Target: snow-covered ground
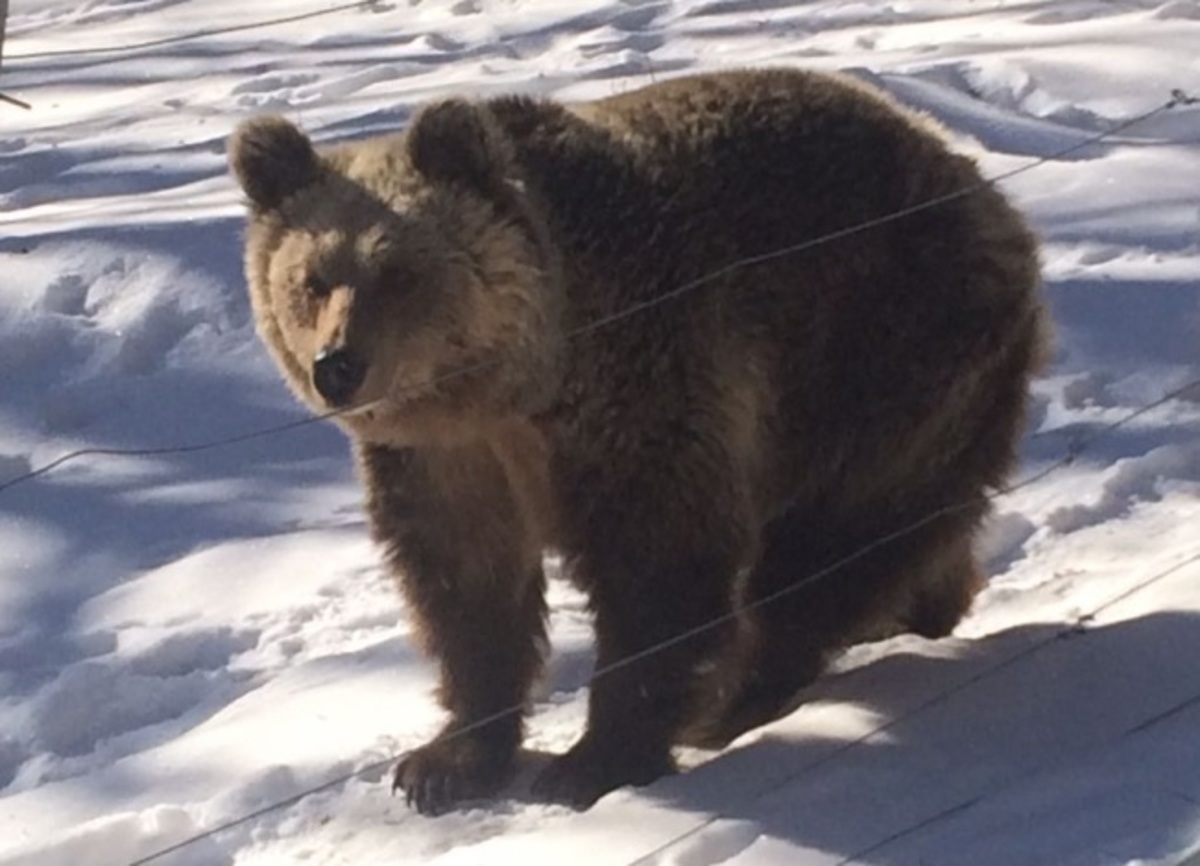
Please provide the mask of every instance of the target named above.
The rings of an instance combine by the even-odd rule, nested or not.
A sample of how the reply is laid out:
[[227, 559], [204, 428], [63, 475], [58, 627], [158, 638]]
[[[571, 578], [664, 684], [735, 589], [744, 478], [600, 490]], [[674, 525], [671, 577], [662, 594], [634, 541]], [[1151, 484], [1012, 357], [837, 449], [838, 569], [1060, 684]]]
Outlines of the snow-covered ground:
[[[1200, 96], [1200, 2], [1191, 0], [915, 0], [908, 2], [730, 0], [379, 0], [352, 8], [318, 0], [12, 0], [0, 90], [32, 103], [31, 112], [0, 104], [0, 485], [76, 449], [147, 449], [208, 442], [304, 418], [254, 338], [241, 276], [239, 198], [224, 169], [225, 139], [238, 121], [259, 111], [283, 112], [323, 140], [400, 128], [418, 102], [440, 94], [525, 90], [571, 99], [602, 96], [684, 72], [769, 63], [852, 70], [941, 118], [992, 175], [1082, 145], [1004, 183], [1044, 235], [1047, 290], [1060, 333], [1055, 363], [1036, 387], [1035, 431], [1025, 443], [1022, 476], [1033, 477], [1088, 443], [1075, 459], [998, 501], [987, 548], [992, 581], [954, 638], [932, 643], [908, 637], [852, 650], [799, 711], [716, 754], [684, 754], [689, 771], [642, 790], [616, 792], [584, 814], [529, 802], [520, 779], [507, 798], [431, 820], [389, 795], [387, 761], [438, 727], [431, 666], [410, 646], [404, 610], [369, 543], [342, 435], [322, 423], [211, 450], [81, 458], [0, 492], [0, 863], [49, 866], [128, 863], [283, 800], [285, 805], [153, 860], [165, 864], [481, 864], [1005, 866], [1179, 865], [1200, 848], [1200, 386], [1110, 427], [1200, 376], [1200, 105], [1177, 105], [1098, 143], [1088, 138], [1167, 103], [1173, 89]], [[559, 582], [552, 589], [555, 656], [531, 721], [529, 766], [568, 745], [580, 728], [591, 659], [587, 616], [579, 597]]]

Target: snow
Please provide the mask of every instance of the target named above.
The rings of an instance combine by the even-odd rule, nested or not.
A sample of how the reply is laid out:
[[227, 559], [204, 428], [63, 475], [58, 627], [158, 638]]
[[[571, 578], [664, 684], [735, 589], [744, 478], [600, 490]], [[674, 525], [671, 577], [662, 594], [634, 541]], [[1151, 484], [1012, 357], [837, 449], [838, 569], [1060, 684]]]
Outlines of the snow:
[[[249, 819], [153, 859], [162, 864], [545, 864], [958, 866], [1179, 866], [1200, 861], [1200, 385], [1200, 300], [1200, 105], [1176, 105], [1098, 142], [1094, 136], [1165, 105], [1175, 88], [1200, 96], [1200, 3], [1195, 0], [928, 0], [886, 3], [827, 0], [390, 0], [340, 5], [279, 0], [12, 0], [0, 89], [34, 105], [28, 112], [0, 102], [0, 485], [80, 448], [93, 452], [0, 492], [0, 863], [46, 866], [134, 863], [228, 822]], [[261, 110], [283, 112], [324, 141], [402, 127], [416, 104], [440, 94], [529, 91], [571, 100], [603, 96], [685, 72], [766, 63], [849, 70], [939, 118], [992, 175], [1050, 158], [1003, 184], [1043, 234], [1047, 296], [1059, 330], [1054, 364], [1035, 385], [1035, 413], [1018, 478], [1036, 480], [999, 497], [983, 550], [992, 576], [971, 617], [942, 642], [907, 637], [851, 649], [792, 716], [747, 735], [720, 754], [684, 752], [685, 772], [644, 789], [617, 791], [583, 814], [531, 802], [524, 791], [537, 767], [579, 733], [592, 657], [585, 605], [564, 583], [551, 587], [554, 657], [536, 697], [523, 771], [505, 797], [434, 819], [413, 814], [387, 790], [391, 758], [437, 730], [433, 667], [412, 646], [402, 603], [369, 541], [344, 440], [330, 425], [312, 424], [210, 450], [164, 453], [303, 419], [255, 338], [240, 271], [240, 201], [224, 167], [224, 140], [239, 121]]]

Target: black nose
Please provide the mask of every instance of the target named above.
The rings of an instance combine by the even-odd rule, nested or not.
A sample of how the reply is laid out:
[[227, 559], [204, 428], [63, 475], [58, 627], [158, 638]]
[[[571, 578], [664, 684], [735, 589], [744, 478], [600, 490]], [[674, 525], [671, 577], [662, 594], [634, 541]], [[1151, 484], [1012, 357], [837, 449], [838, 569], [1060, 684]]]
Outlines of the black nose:
[[318, 393], [332, 406], [341, 406], [347, 404], [361, 385], [365, 377], [366, 365], [347, 349], [324, 349], [315, 357], [313, 367], [313, 383]]

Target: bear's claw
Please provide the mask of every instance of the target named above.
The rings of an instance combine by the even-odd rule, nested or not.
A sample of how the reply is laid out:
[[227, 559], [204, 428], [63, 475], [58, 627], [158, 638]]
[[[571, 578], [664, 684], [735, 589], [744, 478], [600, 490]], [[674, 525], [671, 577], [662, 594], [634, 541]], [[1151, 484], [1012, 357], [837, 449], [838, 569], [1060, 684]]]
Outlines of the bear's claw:
[[403, 791], [407, 805], [426, 815], [438, 815], [466, 800], [481, 799], [495, 794], [504, 784], [509, 773], [511, 762], [507, 756], [498, 754], [476, 740], [465, 737], [437, 739], [403, 757], [394, 770], [392, 792]]

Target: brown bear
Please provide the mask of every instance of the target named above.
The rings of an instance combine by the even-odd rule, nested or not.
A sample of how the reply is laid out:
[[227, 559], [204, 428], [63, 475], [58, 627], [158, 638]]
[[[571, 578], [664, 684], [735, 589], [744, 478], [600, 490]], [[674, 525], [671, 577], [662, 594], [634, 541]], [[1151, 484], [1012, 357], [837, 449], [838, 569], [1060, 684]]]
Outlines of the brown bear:
[[544, 551], [558, 550], [593, 609], [598, 653], [585, 734], [534, 782], [538, 796], [583, 807], [618, 786], [647, 783], [672, 769], [673, 744], [717, 744], [780, 715], [837, 649], [905, 629], [933, 637], [952, 631], [982, 580], [971, 547], [991, 489], [1004, 483], [1023, 423], [1028, 384], [1047, 340], [1035, 240], [1019, 215], [929, 123], [851, 78], [780, 69], [693, 75], [580, 106], [520, 96], [435, 102], [418, 113], [404, 133], [316, 149], [299, 129], [278, 117], [249, 120], [231, 139], [231, 167], [249, 201], [246, 271], [259, 331], [294, 390], [318, 412], [336, 410], [356, 449], [371, 525], [403, 590], [425, 646], [440, 663], [440, 699], [451, 715], [443, 733], [400, 761], [394, 782], [422, 812], [497, 792], [510, 775], [522, 737], [522, 708], [541, 665], [545, 638]]

